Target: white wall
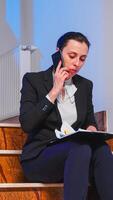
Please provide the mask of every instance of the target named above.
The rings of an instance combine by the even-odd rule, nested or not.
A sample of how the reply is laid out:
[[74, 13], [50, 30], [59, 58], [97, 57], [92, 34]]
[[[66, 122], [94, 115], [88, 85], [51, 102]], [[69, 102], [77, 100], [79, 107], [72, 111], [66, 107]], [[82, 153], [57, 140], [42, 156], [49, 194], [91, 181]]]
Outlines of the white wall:
[[52, 63], [50, 55], [55, 51], [56, 42], [59, 36], [68, 31], [79, 31], [83, 33], [88, 37], [91, 42], [91, 46], [88, 58], [86, 64], [82, 70], [81, 70], [80, 74], [92, 80], [94, 84], [93, 96], [95, 111], [102, 110], [108, 110], [109, 126], [109, 130], [113, 132], [113, 94], [112, 90], [113, 80], [112, 76], [113, 68], [113, 61], [112, 57], [113, 47], [113, 25], [112, 21], [113, 17], [113, 0], [98, 0], [92, 1], [88, 0], [82, 1], [84, 0], [72, 0], [68, 1], [62, 0], [53, 1], [51, 0], [47, 1], [41, 0], [40, 1], [34, 0], [34, 40], [40, 49], [42, 56], [42, 60], [41, 64], [43, 69], [48, 67]]
[[[40, 57], [39, 50], [37, 49], [30, 54], [24, 61], [23, 66], [21, 60], [22, 56], [19, 56], [19, 45], [32, 45], [32, 49], [34, 49], [33, 40], [33, 31], [32, 4], [32, 0], [0, 0], [0, 120], [18, 115], [19, 111], [20, 91], [20, 83], [22, 72], [33, 71], [38, 71], [39, 69], [39, 63]], [[26, 53], [24, 50], [22, 55]], [[30, 63], [30, 66], [28, 66], [28, 63]], [[18, 45], [18, 48], [14, 48], [17, 47]], [[13, 51], [10, 50], [13, 49]]]
[[[113, 47], [113, 26], [112, 22], [113, 16], [113, 0], [97, 0], [93, 1], [87, 0], [71, 0], [67, 1], [63, 0], [59, 0], [55, 1], [51, 0], [20, 0], [20, 9], [21, 13], [20, 22], [20, 38], [16, 37], [8, 24], [5, 19], [5, 4], [6, 0], [0, 0], [0, 26], [2, 27], [2, 31], [0, 28], [0, 52], [5, 50], [12, 46], [12, 47], [19, 43], [36, 45], [38, 47], [41, 54], [42, 61], [41, 62], [42, 69], [46, 69], [52, 64], [50, 55], [55, 51], [56, 43], [57, 39], [64, 33], [68, 31], [79, 31], [83, 33], [88, 37], [92, 44], [90, 50], [88, 58], [86, 64], [82, 70], [81, 70], [80, 74], [90, 79], [94, 82], [93, 98], [95, 107], [95, 111], [104, 109], [108, 110], [109, 120], [109, 130], [113, 132], [113, 94], [112, 90], [113, 80], [112, 76], [113, 68], [113, 61], [112, 57]], [[12, 17], [12, 21], [14, 20]]]
[[103, 72], [102, 70], [100, 76], [102, 76], [103, 80], [103, 85], [102, 89], [104, 94], [103, 103], [106, 107], [108, 111], [108, 122], [109, 130], [112, 131], [113, 131], [113, 1], [111, 0], [103, 0], [103, 18], [102, 22], [103, 26], [103, 43], [102, 47], [103, 55], [102, 60]]
[[101, 98], [103, 95], [101, 87], [103, 84], [103, 78], [100, 79], [100, 74], [103, 68], [102, 64], [102, 60], [103, 54], [102, 55], [103, 31], [103, 27], [102, 23], [103, 13], [102, 1], [94, 0], [96, 1], [85, 0], [87, 1], [77, 0], [64, 1], [66, 0], [59, 1], [61, 0], [54, 1], [50, 0], [48, 5], [48, 1], [40, 0], [41, 1], [34, 0], [34, 41], [38, 46], [41, 52], [42, 56], [42, 63], [41, 61], [42, 68], [46, 68], [51, 65], [51, 54], [55, 51], [57, 39], [64, 33], [68, 31], [79, 31], [83, 33], [88, 37], [92, 44], [90, 50], [88, 59], [86, 65], [80, 73], [90, 79], [94, 81], [94, 98], [95, 110], [105, 109], [101, 101]]
[[17, 47], [18, 41], [16, 39], [15, 35], [14, 34], [6, 20], [6, 1], [4, 0], [0, 0], [0, 54], [2, 54], [15, 47], [16, 45]]
[[21, 14], [20, 12], [21, 24], [21, 34], [20, 36], [21, 44], [30, 45], [34, 44], [33, 43], [33, 38], [34, 32], [33, 34], [34, 29], [33, 31], [34, 27], [32, 26], [34, 26], [33, 19], [33, 5], [32, 7], [33, 1], [31, 0], [20, 0]]

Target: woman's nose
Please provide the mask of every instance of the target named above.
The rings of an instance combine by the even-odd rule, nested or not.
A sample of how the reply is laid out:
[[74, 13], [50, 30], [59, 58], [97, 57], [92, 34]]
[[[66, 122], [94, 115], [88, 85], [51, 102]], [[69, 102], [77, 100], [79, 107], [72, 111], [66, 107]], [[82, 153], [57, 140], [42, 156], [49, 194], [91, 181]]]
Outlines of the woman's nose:
[[74, 66], [79, 67], [80, 63], [79, 58], [76, 58], [74, 61]]

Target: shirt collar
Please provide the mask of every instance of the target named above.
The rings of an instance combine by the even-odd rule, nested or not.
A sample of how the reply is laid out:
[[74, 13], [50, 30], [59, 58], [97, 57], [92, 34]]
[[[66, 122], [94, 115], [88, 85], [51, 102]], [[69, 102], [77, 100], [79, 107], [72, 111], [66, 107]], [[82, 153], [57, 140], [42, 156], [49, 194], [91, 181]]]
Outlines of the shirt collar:
[[[68, 97], [72, 103], [74, 100], [73, 101], [74, 97], [73, 99], [75, 93], [77, 90], [77, 88], [73, 82], [72, 78], [69, 79], [64, 82], [64, 88], [66, 92], [66, 94], [64, 100], [65, 101]], [[57, 98], [58, 101], [63, 101], [61, 99], [61, 95], [59, 94]], [[54, 79], [54, 71], [53, 73], [53, 81]]]
[[64, 87], [66, 91], [67, 94], [70, 98], [74, 96], [74, 95], [77, 90], [76, 86], [73, 84], [72, 79], [68, 79], [70, 80], [66, 80], [65, 83]]

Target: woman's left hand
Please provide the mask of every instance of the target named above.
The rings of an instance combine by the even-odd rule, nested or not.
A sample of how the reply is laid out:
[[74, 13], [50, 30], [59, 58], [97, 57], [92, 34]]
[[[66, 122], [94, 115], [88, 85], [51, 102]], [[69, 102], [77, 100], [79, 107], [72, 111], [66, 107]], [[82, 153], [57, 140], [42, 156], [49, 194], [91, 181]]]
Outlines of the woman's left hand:
[[88, 126], [86, 130], [93, 131], [93, 132], [97, 131], [96, 127], [91, 125], [89, 126]]

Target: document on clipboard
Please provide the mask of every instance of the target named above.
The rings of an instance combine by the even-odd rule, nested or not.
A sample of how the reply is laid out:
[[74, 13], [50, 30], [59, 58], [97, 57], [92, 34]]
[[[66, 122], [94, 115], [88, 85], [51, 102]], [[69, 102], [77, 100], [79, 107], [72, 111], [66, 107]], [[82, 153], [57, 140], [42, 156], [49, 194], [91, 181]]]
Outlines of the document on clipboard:
[[99, 131], [95, 131], [95, 132], [79, 128], [78, 130], [74, 130], [68, 123], [64, 121], [62, 124], [60, 132], [59, 130], [55, 129], [55, 134], [58, 139], [60, 139], [68, 137], [72, 137], [79, 138], [84, 139], [82, 138], [87, 139], [87, 138], [90, 139], [96, 138], [98, 139], [105, 140], [112, 139], [113, 137], [113, 133], [111, 132], [107, 133], [109, 132]]

